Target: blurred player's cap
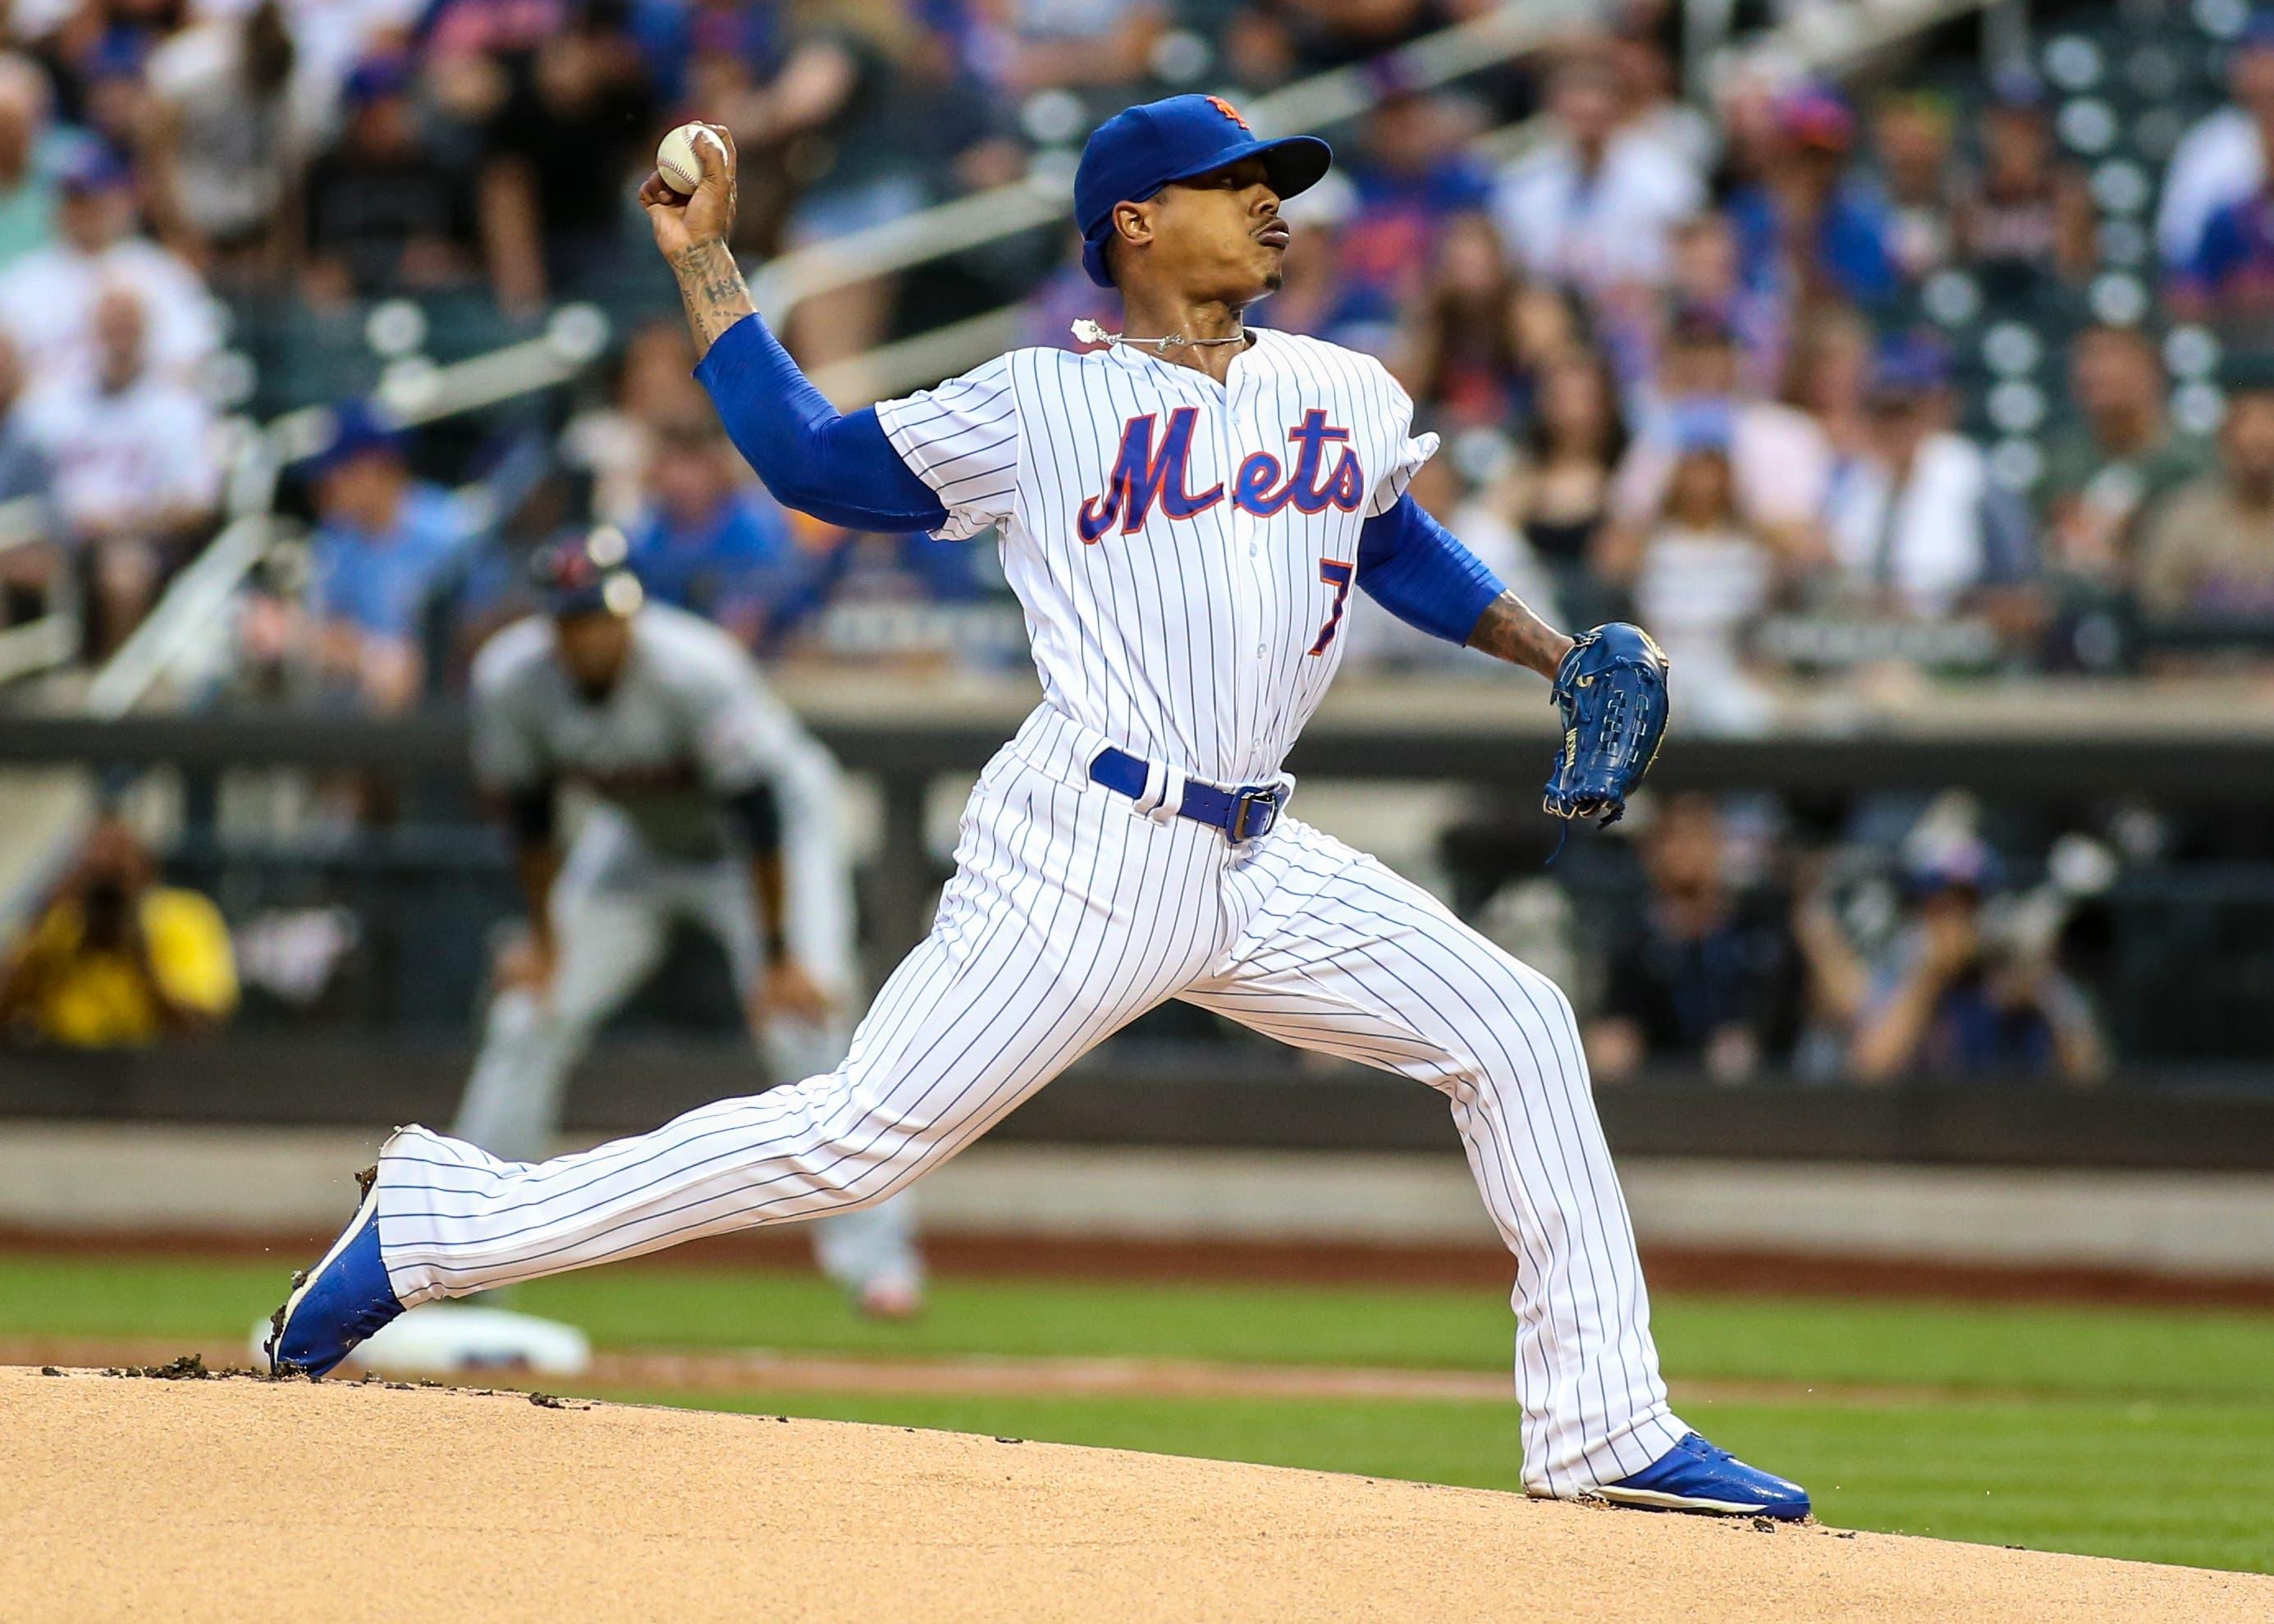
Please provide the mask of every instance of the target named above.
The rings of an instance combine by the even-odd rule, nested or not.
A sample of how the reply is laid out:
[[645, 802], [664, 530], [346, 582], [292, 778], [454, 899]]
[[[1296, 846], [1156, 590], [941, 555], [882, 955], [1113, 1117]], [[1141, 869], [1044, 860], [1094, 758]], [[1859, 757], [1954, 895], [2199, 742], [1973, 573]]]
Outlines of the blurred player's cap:
[[2044, 84], [2032, 70], [2026, 65], [2015, 64], [1999, 69], [1990, 80], [1992, 109], [2019, 112], [2038, 113], [2044, 110], [2048, 99]]
[[698, 61], [725, 60], [757, 64], [765, 61], [775, 48], [779, 19], [758, 6], [739, 5], [729, 7], [705, 6], [691, 8], [690, 57]]
[[1728, 454], [1735, 440], [1735, 411], [1727, 400], [1703, 398], [1676, 402], [1668, 411], [1666, 432], [1679, 454], [1717, 452]]
[[114, 28], [105, 31], [89, 48], [77, 56], [72, 64], [82, 79], [93, 83], [114, 80], [139, 80], [143, 77], [150, 52], [143, 34], [134, 30]]
[[1967, 833], [1960, 835], [1946, 835], [1915, 843], [1904, 856], [1904, 879], [1914, 896], [1924, 897], [1951, 890], [1964, 890], [1983, 896], [1999, 890], [2004, 881], [2003, 867], [1995, 851], [1977, 836]]
[[628, 619], [644, 602], [644, 590], [628, 565], [629, 545], [622, 531], [611, 525], [564, 531], [538, 549], [531, 561], [532, 584], [546, 613], [558, 619], [605, 613]]
[[406, 55], [390, 52], [366, 57], [358, 63], [346, 78], [342, 91], [349, 106], [359, 108], [377, 101], [406, 94], [412, 82], [413, 66]]
[[1778, 107], [1779, 125], [1783, 133], [1799, 146], [1831, 152], [1845, 152], [1853, 144], [1856, 117], [1846, 101], [1826, 86], [1811, 84], [1796, 87], [1783, 98]]
[[1872, 356], [1866, 394], [1873, 402], [1906, 403], [1939, 392], [1949, 380], [1950, 359], [1946, 348], [1930, 334], [1898, 334], [1885, 341]]
[[373, 402], [359, 399], [341, 403], [332, 409], [329, 432], [309, 460], [312, 471], [320, 476], [358, 458], [374, 454], [399, 456], [403, 453], [403, 432], [400, 425]]
[[88, 195], [126, 186], [133, 180], [131, 169], [105, 143], [91, 141], [73, 151], [63, 165], [56, 180], [61, 191], [69, 195]]
[[2256, 11], [2233, 42], [2235, 50], [2274, 50], [2274, 8]]
[[1878, 100], [1874, 106], [1882, 112], [1905, 113], [1929, 118], [1946, 129], [1954, 118], [1954, 109], [1950, 97], [1939, 90], [1914, 88], [1894, 91]]
[[1113, 285], [1103, 256], [1113, 208], [1119, 203], [1146, 201], [1169, 184], [1196, 177], [1250, 157], [1262, 158], [1272, 185], [1283, 200], [1307, 190], [1326, 174], [1332, 161], [1332, 150], [1323, 139], [1303, 136], [1260, 140], [1237, 109], [1222, 98], [1194, 94], [1179, 95], [1130, 108], [1099, 125], [1085, 146], [1075, 179], [1075, 220], [1084, 239], [1083, 267], [1093, 282], [1103, 288]]

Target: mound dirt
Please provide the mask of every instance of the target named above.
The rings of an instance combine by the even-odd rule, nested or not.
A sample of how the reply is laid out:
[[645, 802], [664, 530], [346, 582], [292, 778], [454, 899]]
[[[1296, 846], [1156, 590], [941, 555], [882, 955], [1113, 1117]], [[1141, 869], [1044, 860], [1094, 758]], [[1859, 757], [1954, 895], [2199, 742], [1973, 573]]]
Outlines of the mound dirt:
[[2274, 1617], [2274, 1579], [1873, 1535], [1545, 1504], [1487, 1492], [894, 1428], [586, 1403], [512, 1392], [209, 1378], [186, 1365], [118, 1372], [0, 1369], [0, 1612], [12, 1620], [140, 1618], [956, 1620], [1608, 1620], [1966, 1619], [2187, 1620]]

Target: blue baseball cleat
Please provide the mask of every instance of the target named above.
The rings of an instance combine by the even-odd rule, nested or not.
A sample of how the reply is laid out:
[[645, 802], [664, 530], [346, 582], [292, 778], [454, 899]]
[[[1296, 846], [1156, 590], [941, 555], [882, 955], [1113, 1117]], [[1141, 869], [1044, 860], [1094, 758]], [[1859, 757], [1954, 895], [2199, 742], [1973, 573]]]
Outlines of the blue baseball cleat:
[[1750, 1515], [1798, 1521], [1808, 1517], [1811, 1508], [1806, 1491], [1798, 1485], [1751, 1467], [1692, 1431], [1651, 1466], [1615, 1483], [1601, 1485], [1593, 1492], [1615, 1504], [1656, 1509], [1721, 1515]]
[[273, 1317], [266, 1348], [272, 1376], [302, 1374], [319, 1379], [339, 1365], [357, 1346], [405, 1311], [389, 1285], [381, 1258], [376, 1219], [376, 1167], [358, 1175], [363, 1198], [353, 1219], [315, 1268], [294, 1276], [294, 1289]]

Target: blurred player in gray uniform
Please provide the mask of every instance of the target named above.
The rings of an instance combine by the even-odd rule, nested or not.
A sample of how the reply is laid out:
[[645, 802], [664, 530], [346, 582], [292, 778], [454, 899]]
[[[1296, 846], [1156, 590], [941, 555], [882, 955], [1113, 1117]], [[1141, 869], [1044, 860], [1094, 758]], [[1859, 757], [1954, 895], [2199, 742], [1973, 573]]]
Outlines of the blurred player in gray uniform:
[[[539, 1161], [552, 1153], [566, 1079], [601, 1026], [657, 969], [675, 919], [700, 925], [726, 951], [750, 1027], [777, 1075], [789, 1079], [829, 1072], [846, 1054], [857, 991], [849, 873], [838, 825], [840, 778], [833, 760], [770, 691], [742, 646], [712, 623], [664, 605], [644, 603], [619, 531], [605, 529], [553, 542], [538, 559], [538, 585], [547, 612], [503, 628], [482, 650], [472, 672], [472, 734], [476, 778], [508, 816], [531, 922], [528, 938], [502, 955], [482, 1047], [453, 1132], [505, 1160]], [[904, 1198], [814, 1224], [819, 1265], [870, 1314], [902, 1318], [921, 1307], [922, 1275]], [[556, 832], [557, 791], [574, 783], [592, 801], [564, 858]]]

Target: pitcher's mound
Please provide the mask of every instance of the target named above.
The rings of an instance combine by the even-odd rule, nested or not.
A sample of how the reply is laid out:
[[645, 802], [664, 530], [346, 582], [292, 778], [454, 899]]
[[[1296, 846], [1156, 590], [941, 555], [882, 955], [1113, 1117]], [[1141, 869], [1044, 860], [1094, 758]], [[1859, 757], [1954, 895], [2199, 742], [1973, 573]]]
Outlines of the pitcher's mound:
[[893, 1428], [604, 1405], [550, 1407], [521, 1394], [233, 1380], [168, 1381], [0, 1369], [0, 1591], [11, 1620], [117, 1618], [967, 1620], [1638, 1620], [2239, 1618], [2274, 1613], [2274, 1580], [1928, 1541], [1539, 1503], [1502, 1493]]

